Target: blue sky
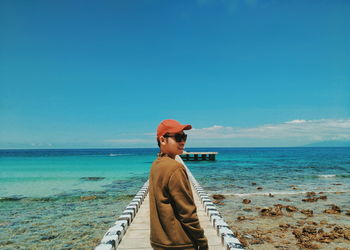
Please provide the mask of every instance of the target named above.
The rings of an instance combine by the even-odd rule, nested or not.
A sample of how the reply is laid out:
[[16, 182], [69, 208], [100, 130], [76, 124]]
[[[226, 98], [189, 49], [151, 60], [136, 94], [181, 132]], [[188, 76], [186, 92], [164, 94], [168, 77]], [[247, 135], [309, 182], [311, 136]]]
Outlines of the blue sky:
[[187, 0], [167, 1], [163, 0], [135, 1], [12, 1], [2, 0], [0, 7], [0, 148], [68, 148], [101, 147], [154, 147], [155, 128], [161, 120], [170, 118], [192, 124], [195, 129], [191, 131], [188, 146], [296, 146], [324, 140], [350, 140], [350, 14], [350, 1], [326, 1], [236, 0]]

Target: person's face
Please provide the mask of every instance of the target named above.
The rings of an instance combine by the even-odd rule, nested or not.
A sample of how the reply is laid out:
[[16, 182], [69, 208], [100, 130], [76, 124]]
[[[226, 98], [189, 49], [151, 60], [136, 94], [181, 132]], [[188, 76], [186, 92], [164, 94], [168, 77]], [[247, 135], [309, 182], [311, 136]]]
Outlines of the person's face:
[[[175, 158], [176, 155], [181, 155], [183, 152], [186, 141], [183, 139], [180, 140], [182, 141], [176, 141], [175, 134], [170, 134], [170, 133], [165, 136], [162, 136], [158, 139], [160, 139], [161, 149], [162, 152], [168, 154], [170, 157]], [[182, 132], [176, 133], [182, 135], [185, 133], [182, 131], [180, 131]]]

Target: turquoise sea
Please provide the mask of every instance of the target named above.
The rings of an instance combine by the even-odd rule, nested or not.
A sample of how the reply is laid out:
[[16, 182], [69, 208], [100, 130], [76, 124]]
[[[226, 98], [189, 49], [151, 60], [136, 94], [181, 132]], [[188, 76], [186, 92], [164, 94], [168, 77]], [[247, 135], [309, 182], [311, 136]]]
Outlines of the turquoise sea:
[[[148, 178], [149, 168], [157, 153], [157, 149], [65, 149], [63, 150], [0, 150], [0, 249], [7, 249], [91, 249], [98, 244], [104, 233], [113, 223], [133, 196]], [[265, 197], [270, 193], [277, 197], [288, 197], [292, 199], [311, 191], [323, 192], [345, 209], [350, 209], [350, 147], [333, 148], [187, 148], [186, 151], [219, 151], [216, 162], [185, 162], [195, 177], [209, 194], [219, 193], [228, 196], [226, 207], [219, 208], [228, 221], [234, 220], [229, 217], [240, 215], [239, 209], [236, 200], [244, 197], [251, 198], [260, 206], [270, 206], [272, 201]], [[336, 193], [343, 193], [341, 197], [331, 195]]]

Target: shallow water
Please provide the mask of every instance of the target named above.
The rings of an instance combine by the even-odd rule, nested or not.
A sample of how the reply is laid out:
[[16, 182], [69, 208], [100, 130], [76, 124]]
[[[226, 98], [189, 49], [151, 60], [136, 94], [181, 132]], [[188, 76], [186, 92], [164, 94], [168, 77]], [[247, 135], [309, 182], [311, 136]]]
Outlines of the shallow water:
[[[30, 150], [0, 151], [0, 249], [43, 249], [48, 248], [71, 249], [90, 249], [97, 245], [105, 232], [113, 223], [134, 195], [148, 178], [149, 168], [157, 152], [156, 149], [91, 149], [87, 150]], [[193, 151], [219, 151], [216, 162], [190, 162], [186, 163], [205, 190], [210, 194], [220, 193], [226, 196], [225, 205], [218, 206], [225, 219], [239, 230], [248, 230], [269, 225], [278, 226], [279, 221], [259, 217], [256, 207], [270, 207], [277, 203], [290, 204], [302, 209], [312, 206], [319, 221], [324, 216], [322, 212], [333, 202], [345, 210], [350, 208], [350, 148], [259, 148], [255, 149], [223, 148], [209, 149], [186, 149]], [[301, 201], [309, 191], [322, 192], [329, 198], [325, 201], [321, 200], [312, 204]], [[335, 216], [325, 216], [329, 222], [349, 224], [349, 217]], [[292, 216], [285, 216], [280, 220], [292, 220], [305, 219], [304, 215], [296, 213]], [[237, 222], [237, 216], [258, 217], [254, 220]], [[252, 199], [251, 205], [242, 204], [242, 199]], [[242, 210], [251, 206], [252, 212]], [[341, 191], [346, 193], [340, 194], [334, 193]], [[269, 192], [275, 197], [268, 197]], [[80, 197], [88, 197], [87, 201]], [[256, 187], [263, 187], [259, 191]], [[291, 200], [286, 203], [285, 198]]]
[[123, 181], [118, 180], [108, 185], [104, 185], [106, 191], [78, 191], [74, 197], [71, 193], [48, 197], [38, 198], [24, 198], [16, 200], [4, 199], [0, 202], [0, 249], [12, 249], [16, 248], [25, 249], [45, 249], [49, 248], [62, 249], [90, 249], [97, 245], [108, 228], [111, 227], [120, 214], [147, 178], [140, 177], [127, 179]]
[[[350, 216], [346, 215], [346, 211], [350, 211], [350, 148], [292, 148], [288, 149], [227, 149], [219, 155], [219, 161], [202, 163], [194, 162], [187, 163], [193, 174], [210, 196], [214, 194], [222, 194], [227, 198], [221, 201], [222, 205], [217, 205], [219, 211], [234, 231], [240, 233], [248, 243], [247, 249], [298, 249], [297, 241], [292, 232], [296, 228], [300, 228], [304, 226], [297, 223], [301, 221], [317, 224], [318, 229], [331, 230], [326, 227], [339, 226], [350, 229]], [[283, 209], [283, 215], [272, 217], [259, 215], [262, 208], [273, 208], [277, 204], [288, 205], [297, 207], [298, 212], [288, 212]], [[334, 249], [338, 247], [346, 247], [350, 246], [350, 241], [338, 239], [330, 243], [324, 243], [320, 244], [321, 249]], [[320, 200], [310, 203], [302, 200], [307, 198], [307, 192], [315, 192], [317, 196], [327, 196], [327, 200]], [[342, 214], [325, 214], [324, 210], [329, 209], [333, 203], [342, 209]], [[301, 209], [311, 209], [314, 214], [312, 218], [300, 213]], [[285, 230], [279, 226], [289, 224], [290, 228]], [[250, 199], [250, 204], [243, 204], [244, 199]], [[260, 238], [256, 235], [266, 234]]]

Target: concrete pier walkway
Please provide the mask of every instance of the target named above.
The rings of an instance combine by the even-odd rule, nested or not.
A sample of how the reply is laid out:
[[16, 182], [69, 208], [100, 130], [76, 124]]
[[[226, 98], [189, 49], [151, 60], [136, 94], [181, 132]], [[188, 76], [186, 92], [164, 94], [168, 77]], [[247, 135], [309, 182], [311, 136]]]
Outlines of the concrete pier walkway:
[[[122, 250], [151, 250], [153, 249], [150, 244], [150, 218], [148, 188], [148, 180], [124, 211], [116, 222], [114, 226], [109, 229], [101, 241], [101, 244], [97, 246], [95, 250], [113, 250], [117, 249]], [[180, 157], [175, 158], [186, 167], [191, 184], [194, 198], [197, 209], [197, 213], [201, 226], [204, 230], [205, 234], [208, 239], [209, 249], [212, 250], [221, 250], [225, 249], [230, 250], [244, 249], [237, 238], [233, 234], [229, 227], [223, 219], [210, 199], [198, 183]]]
[[[128, 229], [119, 246], [118, 245], [118, 250], [135, 250], [140, 249], [151, 250], [153, 249], [150, 244], [150, 230], [149, 207], [149, 199], [148, 194], [144, 202], [136, 216], [131, 225]], [[221, 243], [221, 241], [213, 227], [208, 217], [205, 212], [203, 207], [195, 191], [193, 190], [194, 197], [197, 208], [197, 212], [201, 225], [205, 232], [205, 234], [208, 239], [209, 249], [218, 250], [222, 250], [224, 249]]]
[[118, 245], [118, 250], [129, 249], [127, 250], [135, 249], [133, 250], [140, 249], [140, 250], [147, 249], [151, 250], [153, 249], [150, 244], [150, 223], [149, 212], [150, 214], [149, 207], [149, 196], [147, 195], [141, 207], [131, 225], [128, 229], [119, 246]]

